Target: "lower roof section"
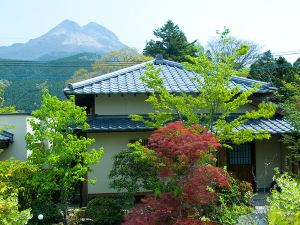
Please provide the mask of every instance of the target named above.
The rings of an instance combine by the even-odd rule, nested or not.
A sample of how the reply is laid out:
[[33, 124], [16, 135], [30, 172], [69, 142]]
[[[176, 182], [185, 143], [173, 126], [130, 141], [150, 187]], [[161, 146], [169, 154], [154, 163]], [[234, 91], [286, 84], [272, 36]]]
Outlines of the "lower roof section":
[[95, 114], [97, 115], [90, 116], [88, 117], [87, 122], [90, 126], [90, 128], [86, 131], [89, 132], [125, 132], [146, 131], [153, 131], [154, 129], [155, 128], [150, 128], [145, 126], [145, 124], [141, 122], [137, 122], [132, 120], [126, 115], [105, 116]]
[[[150, 127], [146, 127], [144, 123], [140, 122], [132, 121], [127, 115], [121, 116], [114, 116], [92, 115], [94, 116], [89, 116], [87, 121], [90, 127], [86, 132], [123, 132], [146, 131], [152, 131], [155, 129]], [[293, 127], [285, 120], [279, 117], [275, 117], [270, 119], [262, 119], [250, 120], [236, 130], [249, 129], [256, 131], [266, 130], [269, 134], [280, 134], [293, 133]], [[144, 117], [145, 119], [148, 117]]]
[[14, 134], [11, 133], [6, 131], [1, 131], [0, 134], [0, 142], [6, 142], [13, 143], [13, 140]]

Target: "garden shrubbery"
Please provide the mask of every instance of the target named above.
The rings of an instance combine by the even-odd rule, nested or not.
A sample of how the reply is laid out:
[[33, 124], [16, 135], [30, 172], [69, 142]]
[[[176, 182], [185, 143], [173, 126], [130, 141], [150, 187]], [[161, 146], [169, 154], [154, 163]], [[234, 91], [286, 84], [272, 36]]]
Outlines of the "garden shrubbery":
[[31, 206], [32, 211], [31, 212], [33, 216], [31, 220], [30, 219], [28, 225], [37, 225], [41, 223], [38, 219], [38, 215], [41, 214], [43, 215], [43, 221], [42, 221], [44, 225], [49, 225], [56, 224], [60, 222], [63, 222], [63, 216], [62, 212], [59, 207], [51, 202], [46, 202], [36, 201], [32, 203], [32, 208]]
[[270, 225], [295, 225], [300, 224], [300, 184], [299, 179], [294, 178], [286, 173], [280, 176], [275, 180], [279, 188], [272, 190], [271, 196], [268, 199], [270, 204], [268, 208], [268, 221]]
[[[142, 162], [149, 167], [148, 171], [153, 171], [150, 175], [152, 183], [143, 183], [148, 181], [136, 175], [141, 171], [128, 169], [129, 173], [118, 173], [119, 169], [119, 165], [114, 164], [112, 178], [118, 180], [112, 184], [119, 184], [119, 189], [126, 188], [128, 183], [128, 192], [132, 191], [132, 182], [138, 182], [136, 188], [141, 191], [145, 186], [152, 187], [153, 194], [149, 194], [142, 198], [140, 203], [136, 204], [125, 217], [124, 225], [152, 224], [150, 225], [187, 224], [235, 224], [240, 215], [251, 212], [250, 202], [251, 194], [251, 190], [248, 184], [240, 182], [231, 177], [224, 169], [213, 166], [216, 160], [215, 154], [221, 146], [216, 137], [205, 129], [198, 125], [186, 126], [184, 122], [180, 121], [175, 121], [157, 130], [149, 137], [147, 147], [143, 146], [138, 142], [128, 146], [132, 149], [119, 154], [120, 157], [131, 158], [130, 164], [124, 164], [129, 167], [136, 162], [137, 165]], [[148, 169], [142, 167], [144, 172]]]
[[128, 198], [121, 196], [117, 196], [113, 197], [98, 197], [91, 200], [89, 202], [86, 209], [85, 213], [85, 217], [92, 219], [92, 224], [95, 225], [115, 225], [120, 224], [125, 213], [125, 209], [129, 208], [128, 207]]

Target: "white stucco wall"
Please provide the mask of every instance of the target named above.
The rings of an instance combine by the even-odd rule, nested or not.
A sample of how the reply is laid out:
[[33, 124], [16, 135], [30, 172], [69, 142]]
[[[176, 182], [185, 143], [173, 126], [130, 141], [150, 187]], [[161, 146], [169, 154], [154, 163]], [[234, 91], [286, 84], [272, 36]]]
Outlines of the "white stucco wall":
[[124, 133], [116, 132], [109, 133], [100, 133], [88, 134], [87, 137], [91, 138], [95, 138], [96, 141], [92, 147], [97, 148], [104, 147], [104, 153], [101, 159], [99, 164], [92, 166], [94, 172], [89, 174], [89, 178], [96, 179], [96, 184], [89, 184], [88, 189], [89, 194], [106, 193], [112, 193], [117, 191], [109, 188], [109, 181], [108, 176], [112, 168], [113, 162], [113, 156], [122, 150], [126, 148], [130, 140], [147, 138], [150, 134], [150, 132], [122, 132]]
[[255, 145], [256, 157], [256, 173], [257, 189], [265, 189], [269, 188], [272, 182], [272, 179], [274, 175], [274, 168], [278, 167], [280, 171], [285, 169], [285, 157], [287, 153], [287, 149], [280, 140], [280, 136], [273, 136], [268, 140], [256, 141]]
[[8, 148], [5, 148], [2, 154], [0, 154], [0, 160], [5, 160], [11, 158], [12, 158], [23, 161], [27, 159], [27, 154], [25, 138], [26, 133], [30, 130], [30, 126], [29, 125], [28, 120], [32, 118], [32, 117], [26, 114], [13, 113], [11, 114], [0, 114], [0, 128], [14, 134], [14, 143], [10, 144]]
[[[145, 102], [145, 100], [149, 97], [145, 94], [139, 94], [135, 95], [131, 94], [119, 95], [120, 94], [116, 94], [112, 95], [102, 95], [95, 97], [95, 113], [101, 115], [119, 115], [142, 114], [146, 114], [153, 111], [153, 110], [149, 103]], [[248, 104], [238, 109], [236, 113], [243, 113], [251, 110], [256, 109], [256, 107], [252, 105]]]

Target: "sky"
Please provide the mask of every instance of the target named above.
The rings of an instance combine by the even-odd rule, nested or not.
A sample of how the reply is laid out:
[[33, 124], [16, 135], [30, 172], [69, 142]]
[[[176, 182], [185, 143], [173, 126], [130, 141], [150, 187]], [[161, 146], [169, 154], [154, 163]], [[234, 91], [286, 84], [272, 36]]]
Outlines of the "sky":
[[299, 25], [300, 17], [300, 0], [189, 0], [0, 0], [0, 46], [6, 46], [16, 43], [22, 43], [42, 35], [65, 19], [73, 20], [81, 25], [91, 22], [95, 22], [104, 26], [114, 32], [122, 42], [129, 46], [138, 48], [140, 51], [144, 48], [146, 40], [154, 39], [153, 30], [162, 26], [169, 19], [179, 26], [185, 33], [189, 41], [198, 40], [204, 47], [210, 38], [214, 36], [217, 30], [222, 30], [224, 26], [229, 27], [233, 35], [242, 39], [253, 41], [262, 46], [263, 50], [270, 49], [273, 53], [288, 52], [294, 51], [299, 54], [284, 55], [291, 63], [300, 56], [300, 29]]

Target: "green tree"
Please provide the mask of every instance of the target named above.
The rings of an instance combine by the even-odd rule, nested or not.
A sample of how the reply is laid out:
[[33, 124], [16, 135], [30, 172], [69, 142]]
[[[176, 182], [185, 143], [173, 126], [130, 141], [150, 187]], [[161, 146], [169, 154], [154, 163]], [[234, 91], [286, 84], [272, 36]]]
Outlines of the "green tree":
[[89, 126], [86, 122], [87, 116], [84, 108], [76, 106], [72, 97], [67, 101], [60, 101], [57, 97], [51, 96], [46, 89], [43, 94], [41, 108], [31, 112], [35, 119], [30, 121], [32, 128], [32, 132], [27, 134], [26, 139], [27, 147], [32, 153], [28, 159], [29, 163], [36, 165], [41, 169], [33, 175], [32, 185], [36, 187], [39, 200], [50, 201], [52, 200], [53, 193], [59, 193], [59, 198], [64, 216], [64, 223], [67, 224], [67, 215], [68, 203], [73, 193], [76, 184], [85, 180], [85, 175], [91, 170], [90, 165], [98, 162], [103, 152], [103, 149], [96, 150], [94, 149], [88, 151], [88, 146], [94, 142], [94, 139], [87, 138], [82, 136], [78, 133], [74, 133], [74, 128], [82, 130], [86, 130]]
[[14, 112], [16, 111], [14, 106], [4, 106], [4, 92], [6, 87], [9, 86], [9, 82], [6, 80], [0, 80], [0, 113], [9, 113]]
[[76, 82], [94, 77], [105, 74], [137, 64], [142, 62], [149, 61], [153, 58], [152, 57], [146, 56], [140, 53], [136, 48], [125, 47], [119, 50], [114, 50], [109, 52], [102, 56], [96, 61], [92, 65], [92, 70], [91, 72], [86, 69], [82, 68], [74, 72], [72, 77], [66, 81], [66, 84]]
[[291, 150], [288, 156], [293, 161], [299, 162], [300, 160], [300, 74], [299, 74], [295, 76], [295, 78], [294, 82], [286, 83], [284, 83], [284, 87], [286, 91], [288, 94], [289, 98], [281, 105], [284, 110], [285, 114], [285, 117], [293, 127], [295, 133], [292, 135], [285, 135], [283, 139], [284, 143], [287, 144], [289, 149]]
[[300, 58], [298, 58], [293, 64], [293, 66], [295, 70], [296, 74], [300, 74]]
[[[257, 58], [260, 54], [260, 46], [255, 43], [251, 41], [243, 40], [233, 36], [230, 36], [230, 30], [226, 27], [222, 35], [218, 30], [217, 32], [218, 36], [208, 41], [207, 45], [206, 50], [210, 58], [215, 61], [219, 60], [221, 58], [220, 55], [221, 54], [227, 57], [229, 57], [235, 55], [237, 50], [241, 48], [243, 46], [248, 46], [248, 50], [245, 54], [237, 56], [236, 57], [234, 61], [235, 63], [234, 68], [236, 69], [240, 69], [251, 65]], [[227, 44], [225, 46], [224, 43], [224, 35], [226, 35], [226, 40]]]
[[76, 70], [71, 78], [66, 81], [66, 84], [71, 83], [80, 82], [78, 81], [84, 80], [90, 78], [89, 75], [89, 71], [87, 69], [81, 68], [77, 70]]
[[183, 31], [169, 19], [164, 26], [155, 30], [153, 33], [158, 40], [153, 40], [147, 41], [143, 52], [146, 55], [154, 57], [158, 54], [160, 54], [166, 59], [174, 60], [179, 62], [186, 61], [186, 55], [192, 56], [196, 56], [199, 51], [199, 46], [195, 46], [196, 41], [189, 43]]
[[[170, 121], [185, 118], [188, 124], [196, 124], [201, 123], [201, 125], [215, 133], [220, 138], [222, 143], [231, 142], [239, 144], [257, 139], [269, 138], [269, 135], [262, 129], [259, 133], [249, 129], [236, 129], [251, 119], [265, 118], [269, 118], [275, 114], [275, 106], [271, 103], [262, 102], [258, 105], [258, 109], [246, 112], [245, 114], [232, 117], [240, 107], [252, 102], [249, 98], [259, 87], [254, 87], [246, 91], [241, 91], [240, 86], [230, 87], [231, 75], [238, 75], [246, 73], [246, 69], [240, 70], [235, 70], [235, 59], [248, 52], [248, 46], [241, 46], [233, 55], [229, 56], [222, 54], [218, 54], [218, 60], [211, 60], [208, 54], [204, 54], [194, 58], [189, 57], [190, 63], [186, 63], [187, 68], [197, 73], [200, 76], [194, 80], [198, 83], [199, 95], [177, 94], [169, 93], [163, 84], [163, 80], [159, 75], [160, 71], [149, 64], [145, 73], [141, 79], [148, 87], [154, 90], [146, 101], [152, 105], [154, 111], [149, 113], [150, 121], [145, 121], [141, 115], [132, 115], [132, 118], [137, 121], [143, 121], [146, 125], [158, 128]], [[226, 46], [228, 38], [226, 31], [220, 35], [223, 45]]]
[[262, 56], [250, 66], [250, 72], [248, 78], [255, 79], [262, 81], [271, 83], [274, 86], [278, 88], [278, 94], [271, 100], [277, 103], [280, 102], [284, 102], [288, 97], [288, 93], [284, 87], [284, 83], [294, 82], [295, 76], [295, 69], [284, 57], [274, 58], [269, 50], [261, 55]]
[[153, 58], [144, 55], [140, 53], [137, 49], [128, 47], [125, 47], [119, 50], [114, 50], [109, 52], [104, 55], [92, 65], [94, 71], [100, 72], [103, 74], [111, 72], [120, 69], [137, 64], [143, 62], [151, 60]]

